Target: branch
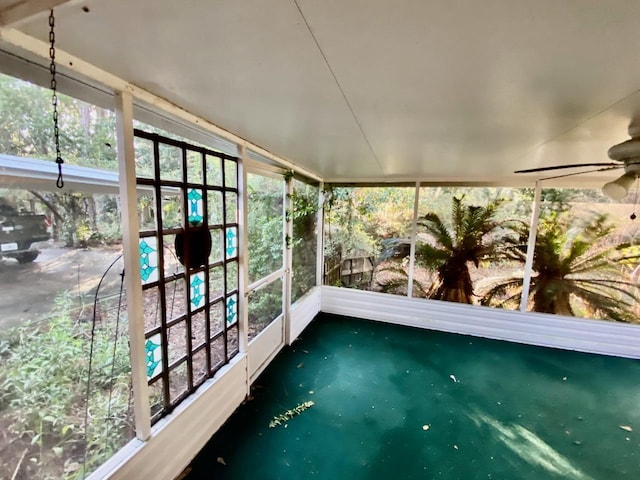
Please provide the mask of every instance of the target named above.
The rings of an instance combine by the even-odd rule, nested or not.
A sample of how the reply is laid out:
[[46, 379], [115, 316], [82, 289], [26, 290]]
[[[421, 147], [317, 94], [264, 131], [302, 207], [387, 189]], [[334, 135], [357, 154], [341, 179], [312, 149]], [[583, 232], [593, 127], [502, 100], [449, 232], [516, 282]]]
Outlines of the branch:
[[29, 192], [33, 195], [39, 200], [52, 212], [54, 216], [57, 220], [64, 221], [64, 217], [60, 214], [56, 207], [48, 200], [38, 192], [33, 190], [29, 190]]

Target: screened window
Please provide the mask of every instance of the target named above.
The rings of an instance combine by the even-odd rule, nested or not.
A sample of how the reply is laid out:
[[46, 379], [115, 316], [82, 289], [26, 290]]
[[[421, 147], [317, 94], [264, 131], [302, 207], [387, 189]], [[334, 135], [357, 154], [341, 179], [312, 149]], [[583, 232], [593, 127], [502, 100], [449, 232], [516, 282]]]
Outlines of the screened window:
[[294, 178], [292, 200], [292, 220], [293, 226], [292, 245], [292, 302], [294, 302], [316, 285], [317, 226], [318, 199], [319, 187]]
[[[63, 170], [65, 183], [73, 189], [56, 189], [57, 169], [51, 119], [51, 91], [23, 81], [0, 74], [0, 192], [0, 381], [0, 477], [32, 480], [87, 476], [134, 437], [130, 363], [125, 293], [123, 283], [122, 236], [116, 154], [116, 113], [59, 93], [60, 144], [65, 163]], [[67, 175], [75, 169], [78, 175]]]
[[258, 334], [283, 312], [283, 286], [282, 277], [284, 273], [284, 209], [285, 187], [284, 179], [281, 174], [265, 175], [249, 172], [247, 179], [248, 252], [249, 294], [248, 301], [249, 339], [253, 339]]
[[324, 213], [325, 217], [325, 247], [324, 284], [406, 295], [408, 281], [408, 262], [397, 264], [388, 262], [385, 256], [385, 252], [390, 244], [397, 242], [408, 244], [412, 225], [415, 188], [409, 187], [333, 187], [329, 186], [325, 195]]

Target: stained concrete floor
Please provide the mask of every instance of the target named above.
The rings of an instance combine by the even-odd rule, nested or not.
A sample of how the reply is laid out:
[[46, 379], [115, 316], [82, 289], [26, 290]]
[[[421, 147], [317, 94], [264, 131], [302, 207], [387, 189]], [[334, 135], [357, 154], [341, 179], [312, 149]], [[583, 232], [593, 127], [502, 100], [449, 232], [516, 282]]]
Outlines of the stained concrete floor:
[[[403, 327], [322, 314], [304, 333], [301, 339], [280, 354], [255, 384], [253, 399], [241, 407], [193, 461], [188, 479], [351, 479], [640, 479], [640, 365], [639, 361], [549, 349]], [[314, 401], [314, 405], [278, 427], [268, 428], [272, 418], [306, 401]]]

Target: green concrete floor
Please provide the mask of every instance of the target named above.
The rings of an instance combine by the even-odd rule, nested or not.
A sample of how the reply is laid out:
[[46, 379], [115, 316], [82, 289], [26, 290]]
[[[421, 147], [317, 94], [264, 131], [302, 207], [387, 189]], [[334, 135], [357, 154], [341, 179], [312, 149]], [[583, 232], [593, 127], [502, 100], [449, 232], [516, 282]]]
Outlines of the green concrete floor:
[[[189, 480], [204, 479], [352, 479], [640, 479], [640, 365], [639, 361], [556, 350], [428, 331], [322, 314], [292, 347], [284, 350], [256, 382], [253, 399], [241, 407], [192, 462]], [[268, 428], [273, 417], [310, 399], [316, 404], [280, 427]], [[619, 426], [631, 426], [630, 433]]]

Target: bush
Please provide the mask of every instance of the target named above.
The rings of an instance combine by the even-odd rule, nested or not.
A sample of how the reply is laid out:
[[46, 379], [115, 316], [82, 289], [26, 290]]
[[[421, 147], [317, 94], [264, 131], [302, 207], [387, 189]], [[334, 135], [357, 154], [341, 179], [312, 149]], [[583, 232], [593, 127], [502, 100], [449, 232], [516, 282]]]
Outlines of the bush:
[[[114, 348], [115, 334], [115, 322], [101, 320], [105, 323], [95, 329], [89, 406], [87, 410], [87, 385], [92, 324], [88, 322], [77, 322], [72, 319], [72, 298], [67, 292], [58, 297], [49, 322], [45, 327], [30, 322], [5, 333], [0, 341], [0, 353], [3, 367], [0, 371], [0, 413], [7, 422], [14, 441], [25, 444], [37, 469], [29, 478], [46, 478], [57, 468], [58, 479], [65, 474], [69, 479], [79, 474], [86, 455], [86, 469], [92, 469], [105, 461], [133, 435], [130, 423], [130, 365], [125, 325], [120, 325], [118, 348]], [[85, 433], [85, 412], [88, 412], [89, 427]]]

